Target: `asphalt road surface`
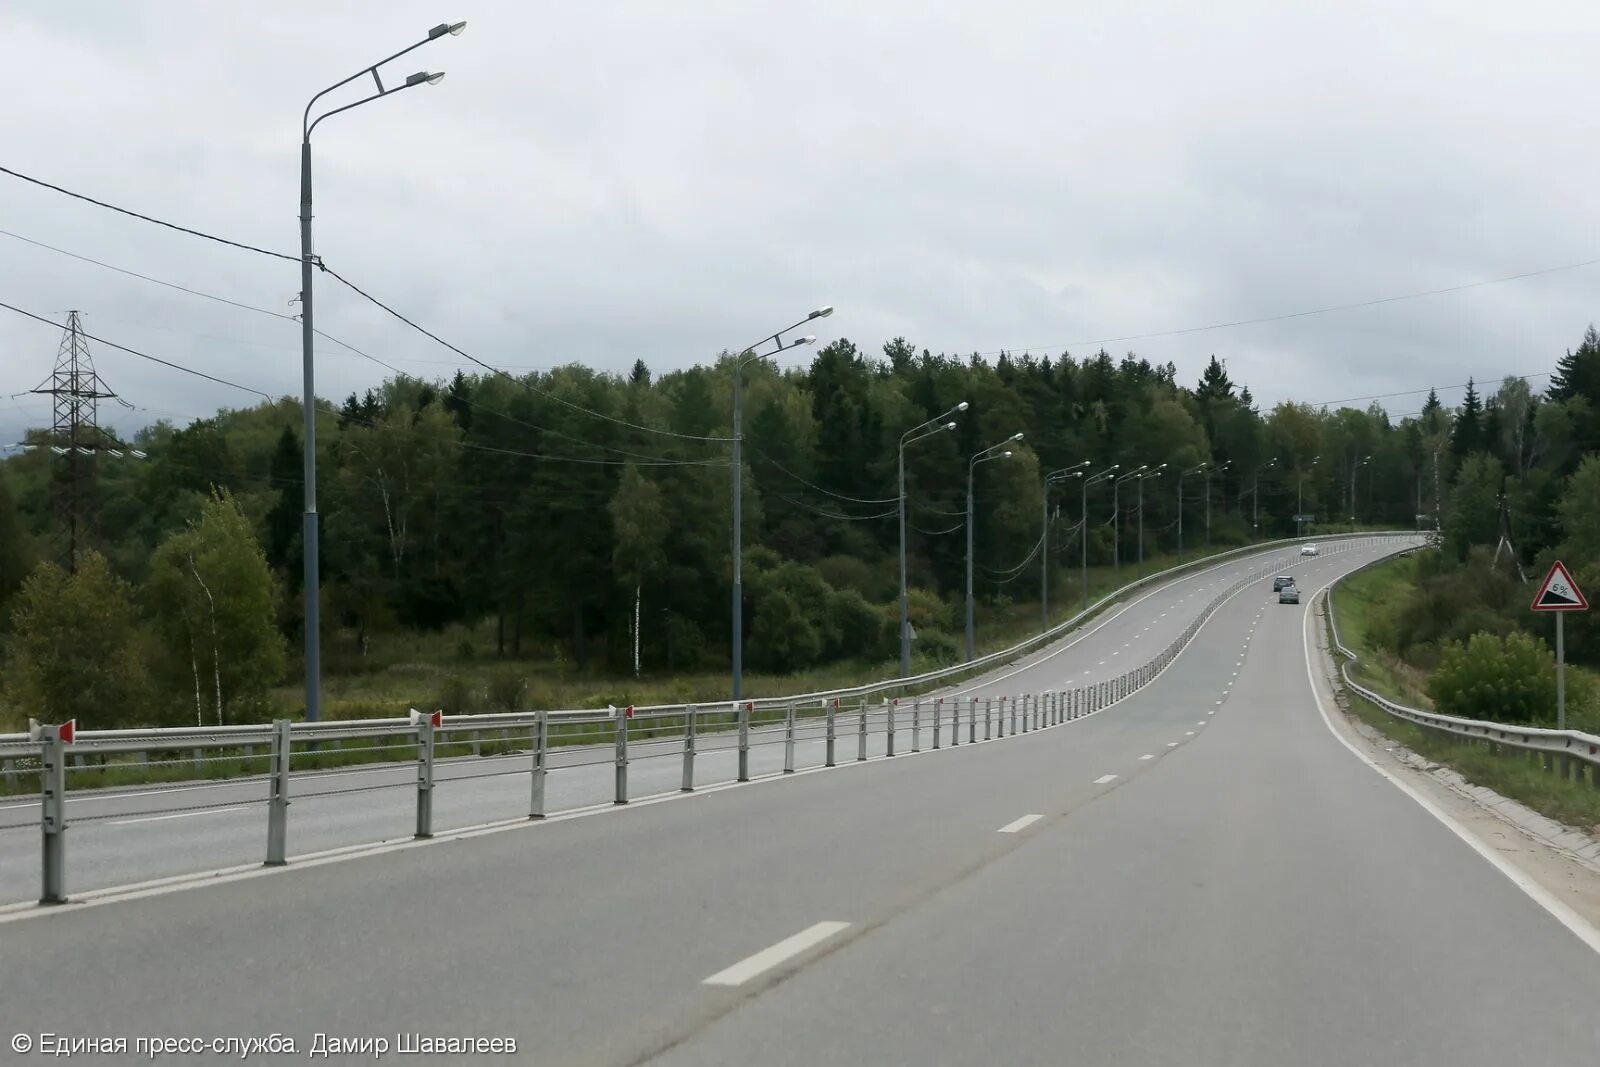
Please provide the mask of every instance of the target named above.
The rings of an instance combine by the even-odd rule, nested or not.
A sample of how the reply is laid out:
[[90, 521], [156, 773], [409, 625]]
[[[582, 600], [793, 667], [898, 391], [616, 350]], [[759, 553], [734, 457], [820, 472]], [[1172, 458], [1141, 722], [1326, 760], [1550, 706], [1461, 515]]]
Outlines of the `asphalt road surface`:
[[[69, 768], [67, 889], [72, 894], [262, 861], [266, 839], [266, 783], [258, 777], [184, 787], [150, 787], [75, 792]], [[1295, 547], [1258, 552], [1134, 594], [1068, 637], [1012, 664], [940, 692], [948, 702], [942, 709], [930, 702], [919, 714], [922, 747], [931, 747], [934, 710], [941, 710], [943, 744], [949, 745], [950, 700], [989, 699], [999, 712], [999, 699], [1084, 686], [1117, 676], [1151, 658], [1181, 633], [1215, 596], [1249, 574], [1277, 568], [1308, 582], [1348, 558], [1368, 559], [1395, 546], [1394, 538], [1324, 542], [1322, 557], [1303, 560]], [[404, 762], [293, 776], [288, 841], [291, 857], [409, 837], [415, 831], [416, 765]], [[436, 833], [526, 815], [529, 806], [531, 756], [518, 752], [495, 758], [465, 758], [441, 763], [436, 772], [434, 823]], [[609, 803], [615, 794], [611, 726], [595, 723], [596, 745], [555, 748], [546, 785], [547, 813]], [[21, 797], [0, 801], [0, 905], [39, 898], [39, 801]], [[681, 739], [633, 743], [630, 752], [630, 797], [677, 791], [682, 775]], [[736, 737], [728, 730], [699, 737], [695, 773], [697, 787], [734, 780], [737, 775]], [[750, 764], [753, 776], [782, 772], [784, 749], [781, 724], [754, 733]], [[796, 768], [822, 766], [826, 753], [823, 722], [810, 718], [797, 730]], [[837, 723], [836, 759], [841, 763], [857, 757], [859, 716], [847, 707]], [[886, 751], [886, 720], [870, 717], [866, 752], [875, 758]], [[912, 744], [913, 710], [907, 705], [897, 715], [897, 751], [907, 752]], [[963, 711], [962, 743], [973, 735], [970, 709]]]
[[[1107, 712], [1025, 737], [779, 778], [249, 876], [120, 902], [0, 916], [0, 1029], [81, 1037], [292, 1035], [303, 1058], [318, 1034], [396, 1043], [399, 1035], [516, 1040], [516, 1062], [563, 1064], [962, 1064], [1477, 1065], [1594, 1063], [1600, 1048], [1600, 956], [1405, 794], [1358, 761], [1325, 725], [1308, 668], [1308, 606], [1279, 605], [1264, 582], [1229, 600], [1154, 683]], [[1305, 567], [1306, 593], [1373, 554], [1355, 550]]]

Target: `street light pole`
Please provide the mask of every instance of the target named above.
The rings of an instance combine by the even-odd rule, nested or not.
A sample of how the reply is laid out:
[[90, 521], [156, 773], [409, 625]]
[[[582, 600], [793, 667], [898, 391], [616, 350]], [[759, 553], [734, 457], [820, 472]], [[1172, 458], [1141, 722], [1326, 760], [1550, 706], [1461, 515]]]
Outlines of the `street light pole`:
[[1254, 474], [1252, 493], [1252, 535], [1254, 540], [1259, 540], [1259, 476], [1262, 469], [1269, 469], [1276, 463], [1277, 457], [1273, 456], [1263, 467], [1257, 467]]
[[[1209, 479], [1212, 468], [1207, 467], [1205, 471], [1206, 511], [1206, 545], [1208, 553], [1211, 548], [1211, 495], [1209, 487]], [[1225, 470], [1231, 465], [1232, 461], [1228, 459], [1215, 468], [1218, 472]]]
[[1080, 520], [1083, 528], [1081, 547], [1081, 579], [1083, 610], [1088, 611], [1089, 601], [1087, 578], [1087, 491], [1089, 487], [1113, 477], [1116, 471], [1120, 468], [1120, 464], [1114, 464], [1105, 470], [1085, 479], [1081, 486]]
[[1148, 468], [1148, 463], [1142, 465], [1113, 480], [1113, 533], [1114, 581], [1120, 581], [1120, 519], [1119, 492], [1121, 482], [1135, 477]]
[[963, 401], [942, 415], [913, 427], [900, 436], [898, 450], [899, 575], [900, 581], [900, 676], [909, 676], [910, 660], [909, 614], [908, 605], [905, 465], [904, 460], [906, 446], [936, 433], [956, 429], [956, 423], [950, 417], [967, 409], [968, 403]]
[[1143, 549], [1143, 495], [1142, 486], [1144, 480], [1155, 477], [1159, 477], [1168, 464], [1164, 463], [1155, 468], [1140, 474], [1136, 480], [1138, 487], [1138, 564], [1136, 577], [1142, 578], [1144, 554]]
[[1356, 528], [1356, 516], [1357, 508], [1356, 495], [1357, 475], [1360, 468], [1369, 464], [1373, 456], [1369, 455], [1353, 463], [1351, 468], [1350, 491], [1349, 503], [1350, 509], [1351, 529], [1353, 533]]
[[1205, 461], [1188, 471], [1180, 470], [1178, 477], [1178, 507], [1177, 526], [1178, 548], [1178, 563], [1183, 563], [1183, 507], [1184, 503], [1183, 488], [1183, 481], [1185, 477], [1204, 471], [1208, 465], [1209, 461]]
[[[1303, 537], [1303, 524], [1302, 517], [1304, 513], [1303, 506], [1303, 491], [1304, 471], [1297, 466], [1297, 510], [1295, 518], [1297, 533], [1297, 537]], [[1311, 461], [1310, 467], [1314, 468], [1320, 460], [1320, 454]]]
[[967, 536], [965, 610], [965, 643], [966, 659], [970, 661], [975, 658], [975, 636], [973, 584], [975, 524], [974, 519], [974, 472], [976, 464], [997, 459], [1008, 459], [1014, 453], [1004, 446], [1022, 439], [1023, 433], [1019, 432], [1004, 441], [974, 454], [969, 460], [967, 484], [967, 497], [966, 532]]
[[[313, 266], [320, 265], [313, 251], [311, 133], [323, 119], [388, 95], [422, 84], [437, 85], [444, 73], [421, 72], [408, 76], [402, 84], [385, 87], [378, 68], [421, 46], [446, 35], [459, 36], [466, 25], [465, 21], [435, 25], [425, 38], [333, 84], [312, 97], [303, 112], [300, 186], [301, 294], [303, 396], [303, 580], [305, 711], [307, 722], [320, 719], [320, 597], [319, 530], [317, 507], [313, 291]], [[377, 87], [374, 93], [311, 118], [311, 110], [322, 96], [369, 74]]]
[[[809, 312], [806, 318], [743, 349], [734, 361], [732, 377], [732, 555], [731, 622], [731, 651], [732, 699], [736, 701], [742, 697], [742, 370], [750, 362], [770, 358], [796, 347], [813, 344], [817, 338], [808, 334], [786, 344], [781, 337], [812, 320], [830, 316], [834, 310], [830, 304]], [[759, 352], [755, 350], [770, 343], [775, 346], [771, 351]]]
[[1090, 461], [1086, 460], [1070, 467], [1058, 469], [1046, 475], [1043, 484], [1042, 498], [1041, 551], [1041, 631], [1049, 629], [1048, 598], [1049, 572], [1048, 554], [1049, 508], [1049, 491], [1050, 485], [1084, 475], [1082, 468], [1088, 467]]

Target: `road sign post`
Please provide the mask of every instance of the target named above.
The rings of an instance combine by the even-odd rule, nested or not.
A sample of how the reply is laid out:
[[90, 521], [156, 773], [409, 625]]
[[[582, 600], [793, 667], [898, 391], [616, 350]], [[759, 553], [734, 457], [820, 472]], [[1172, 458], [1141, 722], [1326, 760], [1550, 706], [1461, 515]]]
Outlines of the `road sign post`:
[[1564, 564], [1557, 559], [1552, 565], [1529, 608], [1536, 612], [1555, 613], [1557, 702], [1557, 729], [1566, 730], [1564, 664], [1564, 615], [1569, 612], [1588, 611], [1589, 604]]

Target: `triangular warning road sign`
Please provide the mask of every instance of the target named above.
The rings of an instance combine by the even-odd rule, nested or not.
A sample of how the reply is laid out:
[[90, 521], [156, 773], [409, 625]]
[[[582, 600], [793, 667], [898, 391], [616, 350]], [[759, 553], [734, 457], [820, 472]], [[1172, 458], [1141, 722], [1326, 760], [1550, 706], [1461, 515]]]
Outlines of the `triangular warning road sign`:
[[1587, 611], [1590, 605], [1561, 561], [1555, 561], [1531, 604], [1531, 610], [1538, 612]]

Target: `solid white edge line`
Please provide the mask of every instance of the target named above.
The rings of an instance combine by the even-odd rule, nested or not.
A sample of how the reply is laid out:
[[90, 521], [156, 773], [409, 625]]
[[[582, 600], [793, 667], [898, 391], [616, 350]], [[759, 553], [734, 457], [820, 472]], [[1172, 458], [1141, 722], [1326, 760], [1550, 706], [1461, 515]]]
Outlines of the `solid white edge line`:
[[1107, 774], [1097, 778], [1094, 782], [1094, 784], [1107, 784], [1117, 778], [1118, 774]]
[[1155, 758], [1155, 754], [1144, 754], [1139, 757], [1140, 760], [1150, 760]]
[[[1313, 655], [1310, 628], [1312, 612], [1303, 614], [1303, 648], [1308, 681], [1319, 713], [1327, 729], [1347, 751], [1410, 798], [1447, 828], [1593, 951], [1600, 953], [1600, 930], [1534, 880], [1498, 855], [1496, 851], [1415, 788], [1392, 774], [1346, 739], [1333, 724], [1312, 668]], [[1312, 601], [1333, 583], [1334, 578], [1313, 594]]]
[[839, 921], [821, 921], [704, 979], [704, 985], [738, 986], [766, 972], [849, 927], [851, 923]]
[[1000, 828], [997, 832], [1002, 833], [1015, 833], [1019, 832], [1042, 818], [1042, 814], [1027, 814]]

